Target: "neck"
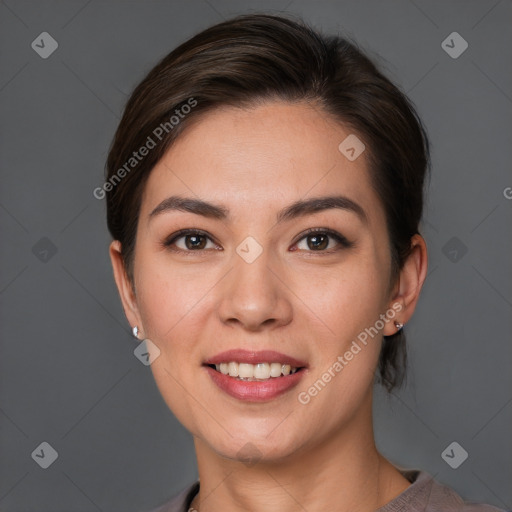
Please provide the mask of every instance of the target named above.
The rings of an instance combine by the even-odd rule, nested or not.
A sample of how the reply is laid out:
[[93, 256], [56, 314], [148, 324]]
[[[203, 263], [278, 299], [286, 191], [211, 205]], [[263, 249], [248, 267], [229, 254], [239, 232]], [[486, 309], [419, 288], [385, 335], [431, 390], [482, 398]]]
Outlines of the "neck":
[[335, 510], [341, 512], [366, 512], [375, 511], [405, 490], [410, 484], [377, 450], [375, 445], [372, 424], [370, 396], [367, 404], [351, 422], [339, 429], [326, 440], [308, 448], [304, 448], [278, 460], [260, 460], [253, 464], [237, 461], [220, 456], [201, 440], [195, 437], [200, 483], [200, 490], [190, 508], [199, 512], [229, 512], [243, 510], [250, 512], [290, 512], [300, 510]]

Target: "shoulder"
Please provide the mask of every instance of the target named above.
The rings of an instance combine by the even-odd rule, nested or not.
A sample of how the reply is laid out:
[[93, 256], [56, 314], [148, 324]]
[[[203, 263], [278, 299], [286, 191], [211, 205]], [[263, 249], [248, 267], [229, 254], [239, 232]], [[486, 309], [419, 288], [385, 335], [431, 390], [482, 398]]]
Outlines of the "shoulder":
[[[506, 512], [505, 510], [491, 505], [465, 501], [459, 494], [449, 487], [444, 485], [437, 481], [427, 472], [418, 470], [401, 470], [402, 474], [411, 482], [410, 486], [398, 496], [378, 510], [377, 512], [410, 512], [414, 511], [429, 512]], [[147, 512], [188, 512], [189, 505], [199, 489], [199, 482], [197, 481], [186, 488], [169, 501]]]
[[380, 508], [377, 512], [406, 512], [411, 511], [436, 512], [505, 512], [504, 510], [491, 505], [469, 502], [464, 500], [459, 494], [449, 487], [435, 480], [429, 473], [418, 470], [403, 470], [400, 472], [412, 483], [409, 487], [385, 506]]
[[197, 481], [186, 488], [167, 502], [147, 512], [188, 512], [189, 505], [194, 497], [197, 493], [199, 489], [199, 482]]

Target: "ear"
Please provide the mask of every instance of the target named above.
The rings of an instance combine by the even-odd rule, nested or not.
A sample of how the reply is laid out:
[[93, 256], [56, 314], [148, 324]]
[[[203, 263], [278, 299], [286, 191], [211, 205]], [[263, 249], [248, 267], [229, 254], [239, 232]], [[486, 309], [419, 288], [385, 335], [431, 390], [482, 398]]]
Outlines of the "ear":
[[387, 336], [395, 334], [397, 331], [394, 321], [404, 324], [408, 323], [414, 312], [427, 272], [427, 250], [425, 240], [418, 233], [411, 238], [411, 252], [401, 269], [397, 283], [394, 288], [391, 301], [389, 307], [395, 310], [396, 314], [393, 322], [388, 322], [383, 330], [383, 334]]
[[127, 275], [121, 252], [121, 243], [115, 239], [110, 245], [109, 250], [115, 280], [126, 317], [131, 326], [131, 327], [138, 326], [141, 331], [142, 329], [142, 324], [137, 304], [135, 292], [131, 282]]

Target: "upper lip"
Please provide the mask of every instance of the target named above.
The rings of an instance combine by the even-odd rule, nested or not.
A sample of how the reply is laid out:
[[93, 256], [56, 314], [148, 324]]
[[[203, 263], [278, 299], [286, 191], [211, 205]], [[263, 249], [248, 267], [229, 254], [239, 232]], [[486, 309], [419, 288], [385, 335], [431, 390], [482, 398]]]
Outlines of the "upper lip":
[[296, 368], [306, 367], [308, 365], [304, 362], [288, 355], [271, 350], [253, 351], [238, 349], [234, 349], [232, 350], [224, 351], [208, 359], [204, 363], [205, 365], [209, 365], [225, 363], [235, 361], [233, 362], [254, 364], [261, 363], [270, 363], [275, 362], [289, 365]]

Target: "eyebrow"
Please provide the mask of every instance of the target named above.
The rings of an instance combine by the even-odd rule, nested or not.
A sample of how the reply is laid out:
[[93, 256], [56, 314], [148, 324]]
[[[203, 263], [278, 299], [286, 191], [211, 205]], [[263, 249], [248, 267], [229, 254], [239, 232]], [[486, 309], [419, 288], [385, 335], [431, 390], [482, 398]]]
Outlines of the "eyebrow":
[[[339, 209], [351, 212], [357, 215], [363, 223], [368, 223], [368, 218], [363, 208], [356, 202], [344, 196], [325, 196], [296, 201], [283, 209], [277, 214], [277, 223], [280, 223], [311, 214], [331, 209]], [[225, 220], [229, 218], [229, 210], [225, 207], [197, 199], [177, 196], [170, 196], [156, 206], [149, 215], [149, 220], [162, 213], [173, 211], [184, 211], [210, 218], [221, 220]]]

